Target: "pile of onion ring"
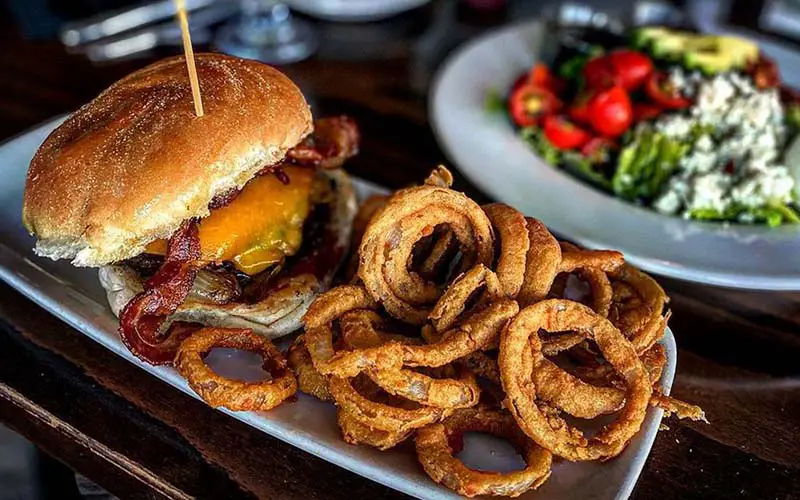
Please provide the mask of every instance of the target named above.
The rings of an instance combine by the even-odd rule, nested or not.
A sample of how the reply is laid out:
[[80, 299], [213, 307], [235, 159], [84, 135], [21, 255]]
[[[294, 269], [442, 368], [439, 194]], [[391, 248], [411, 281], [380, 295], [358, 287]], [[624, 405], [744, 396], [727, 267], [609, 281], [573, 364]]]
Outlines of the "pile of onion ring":
[[[706, 421], [701, 408], [663, 395], [659, 383], [667, 358], [661, 341], [669, 318], [666, 293], [652, 278], [626, 263], [623, 254], [609, 250], [587, 250], [556, 239], [541, 222], [501, 203], [481, 206], [451, 188], [452, 175], [440, 166], [420, 185], [369, 199], [356, 219], [353, 256], [340, 285], [317, 297], [304, 317], [304, 331], [289, 348], [286, 358], [271, 344], [248, 331], [200, 330], [182, 343], [174, 364], [208, 403], [235, 409], [269, 409], [293, 394], [296, 389], [337, 406], [337, 422], [345, 441], [386, 450], [412, 438], [422, 467], [433, 480], [465, 496], [487, 495], [515, 497], [538, 487], [548, 479], [553, 461], [604, 461], [620, 454], [642, 426], [648, 407], [654, 406], [678, 417]], [[464, 432], [483, 432], [507, 439], [526, 461], [525, 469], [502, 473], [471, 469], [457, 458]], [[273, 380], [250, 385], [221, 378], [202, 363], [203, 356], [214, 346], [240, 347], [260, 353]], [[593, 420], [602, 417], [604, 423], [592, 434], [573, 425], [574, 419]]]

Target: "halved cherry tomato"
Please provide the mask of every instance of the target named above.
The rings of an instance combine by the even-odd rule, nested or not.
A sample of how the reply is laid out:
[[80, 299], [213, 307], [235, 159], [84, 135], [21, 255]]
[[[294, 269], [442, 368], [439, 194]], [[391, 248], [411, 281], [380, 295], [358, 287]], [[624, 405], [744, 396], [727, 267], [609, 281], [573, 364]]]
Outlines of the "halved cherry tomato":
[[528, 81], [531, 85], [548, 90], [556, 94], [562, 89], [564, 83], [554, 76], [548, 67], [542, 63], [537, 63], [531, 70], [528, 75]]
[[618, 80], [618, 76], [615, 72], [610, 59], [607, 55], [603, 55], [590, 59], [585, 65], [583, 69], [583, 75], [587, 85], [591, 89], [602, 89], [614, 86], [619, 84]]
[[663, 72], [653, 72], [647, 80], [645, 87], [645, 91], [649, 98], [653, 100], [655, 103], [663, 108], [672, 109], [682, 109], [691, 106], [691, 101], [681, 95]]
[[633, 105], [633, 121], [637, 123], [642, 121], [646, 121], [651, 120], [659, 116], [663, 112], [662, 108], [652, 104], [638, 103]]
[[598, 92], [592, 99], [589, 104], [589, 110], [592, 127], [601, 135], [612, 138], [617, 137], [626, 131], [630, 126], [632, 122], [632, 107], [630, 99], [625, 89], [619, 86], [614, 86], [609, 89]]
[[572, 149], [579, 148], [592, 138], [589, 133], [575, 125], [563, 116], [548, 116], [544, 118], [543, 127], [544, 133], [549, 142], [559, 149]]
[[612, 52], [607, 55], [611, 67], [615, 73], [618, 84], [630, 91], [635, 90], [644, 84], [654, 67], [651, 59], [644, 54], [637, 51], [624, 49]]
[[515, 90], [511, 96], [509, 104], [510, 112], [513, 120], [517, 125], [522, 127], [536, 125], [543, 116], [551, 115], [559, 110], [563, 106], [561, 102], [552, 92], [526, 84]]
[[591, 120], [589, 110], [589, 104], [594, 94], [592, 91], [583, 91], [576, 96], [568, 111], [570, 117], [577, 122], [584, 124], [589, 124]]
[[581, 149], [581, 154], [594, 164], [607, 162], [610, 157], [610, 152], [617, 147], [615, 143], [609, 139], [602, 137], [594, 137], [587, 142]]

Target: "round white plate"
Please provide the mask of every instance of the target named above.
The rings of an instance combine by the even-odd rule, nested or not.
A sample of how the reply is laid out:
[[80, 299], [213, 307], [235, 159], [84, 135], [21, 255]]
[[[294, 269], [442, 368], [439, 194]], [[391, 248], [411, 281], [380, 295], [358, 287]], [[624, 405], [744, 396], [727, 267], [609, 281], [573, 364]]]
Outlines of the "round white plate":
[[368, 22], [382, 20], [421, 6], [429, 2], [431, 0], [287, 0], [287, 4], [292, 8], [302, 13], [330, 21], [345, 22]]
[[493, 197], [540, 219], [556, 233], [589, 247], [619, 249], [634, 264], [650, 272], [680, 279], [728, 287], [770, 290], [800, 290], [800, 229], [795, 226], [773, 228], [698, 222], [664, 215], [626, 203], [596, 189], [543, 162], [516, 133], [505, 117], [489, 114], [484, 106], [487, 93], [494, 90], [504, 93], [516, 78], [536, 61], [547, 32], [540, 21], [511, 26], [478, 38], [457, 50], [442, 67], [435, 80], [429, 102], [431, 121], [438, 140], [454, 164], [478, 187]]

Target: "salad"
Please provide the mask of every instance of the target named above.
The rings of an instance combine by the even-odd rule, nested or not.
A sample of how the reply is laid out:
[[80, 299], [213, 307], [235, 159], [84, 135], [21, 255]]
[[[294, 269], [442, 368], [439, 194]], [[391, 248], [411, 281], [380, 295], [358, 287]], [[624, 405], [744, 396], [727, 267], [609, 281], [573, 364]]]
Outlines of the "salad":
[[491, 96], [488, 104], [507, 113], [522, 137], [543, 159], [620, 198], [663, 213], [691, 219], [770, 225], [800, 223], [800, 139], [800, 95], [782, 86], [776, 65], [760, 53], [756, 44], [735, 37], [704, 35], [658, 27], [645, 27], [634, 30], [627, 38], [604, 34], [600, 43], [587, 36], [569, 45], [562, 44], [552, 64], [539, 63], [518, 79], [505, 97]]

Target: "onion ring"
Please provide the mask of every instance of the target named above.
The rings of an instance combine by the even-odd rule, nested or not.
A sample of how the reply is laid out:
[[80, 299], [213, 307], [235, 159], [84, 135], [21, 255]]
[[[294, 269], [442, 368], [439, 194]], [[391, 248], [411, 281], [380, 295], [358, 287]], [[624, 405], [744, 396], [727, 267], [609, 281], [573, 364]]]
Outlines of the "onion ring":
[[414, 432], [412, 430], [402, 433], [372, 429], [366, 425], [362, 424], [358, 419], [346, 411], [339, 410], [337, 413], [337, 422], [342, 432], [342, 439], [349, 444], [363, 444], [371, 446], [383, 451], [394, 447], [409, 437]]
[[497, 258], [496, 272], [505, 295], [510, 298], [515, 298], [521, 290], [525, 276], [527, 256], [530, 245], [527, 223], [523, 214], [510, 206], [500, 203], [492, 203], [482, 207], [492, 224], [499, 243], [499, 254]]
[[[424, 405], [450, 409], [471, 407], [478, 403], [480, 390], [472, 373], [462, 368], [457, 368], [453, 377], [437, 378], [405, 368], [394, 370], [368, 369], [365, 371], [372, 381], [386, 392]], [[368, 348], [382, 345], [388, 336], [375, 330], [375, 325], [382, 324], [382, 318], [372, 311], [351, 311], [341, 318], [342, 337], [350, 348]], [[410, 338], [406, 343], [413, 343]]]
[[452, 258], [456, 255], [458, 248], [458, 243], [453, 232], [446, 228], [439, 231], [435, 229], [429, 238], [435, 238], [431, 245], [425, 258], [419, 265], [417, 270], [418, 274], [428, 280], [434, 281], [438, 277], [442, 276], [447, 270], [448, 265]]
[[461, 359], [460, 362], [475, 374], [499, 385], [501, 384], [501, 381], [496, 357], [492, 357], [491, 352], [477, 351]]
[[[610, 316], [612, 323], [619, 328], [631, 342], [639, 354], [646, 351], [663, 336], [669, 315], [663, 316], [664, 308], [668, 300], [664, 291], [652, 277], [627, 264], [611, 274], [612, 278], [623, 285], [615, 283], [617, 292]], [[635, 292], [636, 297], [624, 296], [631, 291]]]
[[[434, 481], [444, 485], [462, 495], [469, 497], [480, 495], [498, 495], [516, 497], [529, 490], [538, 488], [550, 475], [552, 456], [549, 452], [537, 445], [522, 433], [508, 414], [482, 407], [477, 407], [458, 411], [441, 423], [428, 426], [417, 431], [415, 442], [418, 459], [426, 472]], [[469, 431], [485, 432], [505, 438], [524, 456], [526, 467], [522, 470], [505, 473], [487, 472], [470, 469], [454, 456], [463, 445], [463, 433]]]
[[436, 378], [410, 370], [370, 370], [366, 372], [375, 383], [390, 394], [403, 397], [427, 406], [449, 409], [465, 408], [473, 406], [478, 403], [480, 391], [474, 376], [470, 371], [462, 368], [455, 368], [455, 378]]
[[559, 272], [571, 272], [579, 268], [594, 268], [599, 269], [605, 272], [612, 272], [617, 270], [624, 265], [624, 257], [621, 252], [610, 250], [586, 250], [567, 242], [560, 242], [562, 250], [562, 258], [559, 268]]
[[624, 403], [624, 394], [614, 387], [604, 387], [592, 385], [568, 373], [543, 356], [534, 364], [533, 373], [531, 378], [536, 389], [536, 396], [551, 405], [575, 417], [591, 419], [603, 414], [615, 413]]
[[[507, 394], [506, 405], [523, 431], [541, 446], [562, 457], [572, 461], [591, 460], [616, 456], [639, 429], [645, 416], [652, 389], [647, 373], [631, 344], [611, 323], [581, 304], [561, 299], [549, 299], [523, 309], [508, 325], [501, 335], [499, 362], [502, 384]], [[533, 374], [535, 367], [544, 358], [538, 333], [540, 329], [554, 332], [570, 330], [580, 331], [595, 341], [606, 359], [626, 381], [626, 400], [616, 421], [606, 426], [596, 435], [588, 439], [578, 430], [569, 426], [560, 418], [546, 415], [540, 410], [535, 399], [541, 388], [536, 385]]]
[[432, 325], [437, 332], [442, 332], [453, 327], [464, 312], [471, 297], [484, 285], [485, 289], [480, 301], [481, 302], [502, 296], [503, 289], [497, 275], [482, 264], [478, 264], [470, 270], [456, 278], [445, 291], [432, 310], [428, 317]]
[[426, 320], [432, 304], [442, 293], [441, 286], [425, 280], [417, 273], [408, 269], [415, 243], [432, 232], [436, 226], [447, 225], [458, 241], [462, 256], [469, 265], [480, 263], [489, 266], [493, 259], [493, 231], [487, 217], [476, 203], [462, 194], [442, 187], [425, 185], [399, 191], [392, 196], [385, 207], [374, 216], [366, 231], [359, 250], [360, 260], [358, 275], [373, 298], [381, 303], [390, 315], [414, 325], [422, 325]]
[[[623, 385], [620, 381], [609, 364], [604, 365], [583, 371], [580, 367], [575, 371], [586, 385], [591, 383], [595, 389], [604, 389], [599, 395], [587, 392], [590, 388], [582, 387], [576, 392], [571, 393], [578, 402], [573, 402], [571, 406], [561, 406], [562, 401], [555, 398], [549, 399], [547, 394], [540, 390], [539, 395], [554, 406], [574, 416], [591, 419], [601, 415], [615, 412], [624, 404], [625, 392], [619, 387]], [[705, 421], [705, 415], [701, 408], [662, 394], [659, 388], [655, 386], [649, 402], [650, 406], [660, 407], [668, 415], [673, 414], [681, 419], [686, 418], [698, 421]], [[656, 386], [661, 377], [663, 369], [666, 363], [666, 354], [663, 345], [656, 344], [640, 356], [651, 383]], [[561, 384], [562, 388], [576, 383], [576, 377], [567, 374], [568, 381], [548, 381], [552, 384]], [[582, 412], [577, 412], [573, 410], [574, 404], [582, 404]], [[605, 384], [595, 388], [594, 384]]]
[[369, 366], [398, 369], [402, 367], [402, 352], [398, 350], [399, 344], [389, 343], [373, 348], [335, 351], [333, 323], [347, 312], [360, 309], [375, 310], [377, 305], [364, 288], [357, 285], [344, 285], [332, 289], [318, 297], [312, 304], [304, 317], [305, 331], [305, 343], [316, 369], [323, 375], [336, 375], [342, 377], [354, 377]]
[[304, 335], [299, 335], [288, 349], [287, 359], [290, 367], [294, 373], [298, 383], [299, 390], [314, 397], [323, 401], [332, 401], [333, 399], [329, 391], [327, 378], [317, 371], [313, 364], [311, 357], [305, 345]]
[[448, 415], [450, 410], [428, 406], [414, 405], [410, 408], [405, 408], [377, 402], [361, 394], [354, 386], [355, 379], [349, 379], [333, 376], [330, 380], [330, 391], [340, 411], [348, 412], [362, 424], [372, 429], [402, 434], [435, 422]]
[[498, 299], [491, 303], [481, 310], [474, 313], [459, 325], [441, 334], [440, 339], [436, 343], [416, 346], [402, 346], [403, 351], [403, 361], [406, 365], [414, 367], [418, 366], [437, 367], [445, 365], [479, 350], [487, 348], [498, 336], [500, 331], [505, 327], [509, 320], [517, 314], [519, 307], [516, 302], [508, 299]]
[[[264, 411], [272, 409], [294, 394], [297, 389], [297, 382], [282, 354], [269, 340], [246, 329], [203, 328], [184, 340], [177, 352], [175, 360], [175, 367], [199, 396], [210, 405], [216, 407], [224, 407], [234, 411]], [[204, 356], [215, 347], [242, 349], [258, 353], [264, 360], [263, 368], [271, 375], [272, 379], [267, 381], [252, 383], [234, 380], [218, 375], [203, 361]]]
[[[624, 388], [624, 383], [620, 381], [611, 365], [607, 363], [587, 369], [580, 367], [574, 370], [578, 377], [563, 370], [543, 357], [543, 361], [534, 367], [534, 382], [537, 388], [537, 396], [546, 401], [551, 405], [575, 417], [590, 419], [605, 414], [615, 413], [624, 403], [625, 393], [619, 387]], [[652, 384], [657, 384], [666, 363], [666, 354], [663, 346], [658, 343], [640, 357]], [[543, 344], [543, 354], [547, 353]]]
[[[617, 269], [625, 263], [621, 253], [612, 251], [589, 251], [567, 242], [560, 242], [562, 253], [562, 261], [559, 268], [559, 273], [577, 274], [590, 286], [592, 299], [591, 306], [593, 310], [605, 318], [609, 316], [613, 295], [613, 291], [607, 272]], [[559, 293], [552, 293], [556, 290], [551, 290], [550, 298], [560, 298], [565, 296], [566, 289]], [[564, 280], [564, 288], [568, 284]]]
[[561, 260], [561, 249], [558, 242], [548, 230], [542, 222], [534, 218], [526, 217], [527, 226], [529, 235], [529, 248], [526, 258], [526, 267], [524, 280], [517, 298], [521, 306], [525, 306], [545, 298], [550, 290], [556, 276]]
[[[464, 370], [456, 372], [457, 378], [436, 378], [407, 369], [392, 370], [368, 369], [364, 370], [376, 384], [388, 393], [425, 405], [443, 408], [459, 408], [472, 406], [477, 403], [480, 391], [472, 374]], [[374, 328], [383, 326], [384, 321], [373, 311], [360, 310], [346, 313], [340, 321], [343, 339], [348, 346], [355, 349], [380, 346], [387, 340], [393, 340], [408, 344], [414, 344], [415, 339], [379, 332]]]
[[[619, 386], [624, 385], [616, 377], [612, 366], [606, 363], [602, 363], [591, 366], [579, 366], [572, 371], [583, 381], [597, 385], [614, 386]], [[660, 379], [667, 360], [666, 353], [664, 346], [660, 344], [655, 344], [647, 351], [639, 356], [648, 372], [648, 376], [653, 384], [656, 384]], [[581, 352], [589, 352], [588, 351], [570, 351], [570, 354], [577, 354]]]
[[387, 369], [400, 369], [404, 364], [413, 367], [439, 367], [450, 363], [486, 346], [497, 337], [498, 333], [519, 310], [517, 303], [506, 299], [496, 301], [475, 314], [462, 324], [444, 333], [440, 342], [427, 345], [406, 345], [393, 341], [374, 347], [352, 350], [334, 351], [333, 340], [334, 336], [333, 323], [346, 312], [361, 309], [374, 309], [378, 306], [361, 286], [345, 285], [333, 289], [319, 296], [311, 306], [304, 319], [306, 327], [305, 342], [315, 366], [323, 375], [335, 375], [346, 378], [354, 376], [368, 368]]
[[579, 333], [571, 332], [567, 332], [565, 333], [551, 334], [544, 336], [540, 336], [542, 344], [542, 352], [547, 356], [554, 356], [560, 353], [568, 350], [576, 346], [585, 340], [585, 336]]

